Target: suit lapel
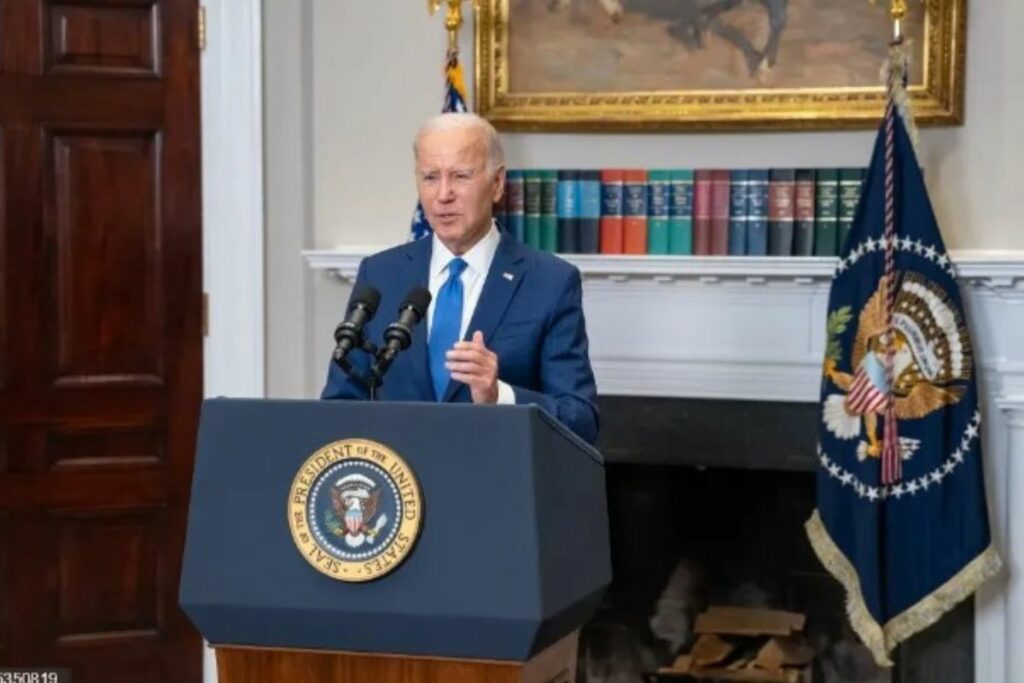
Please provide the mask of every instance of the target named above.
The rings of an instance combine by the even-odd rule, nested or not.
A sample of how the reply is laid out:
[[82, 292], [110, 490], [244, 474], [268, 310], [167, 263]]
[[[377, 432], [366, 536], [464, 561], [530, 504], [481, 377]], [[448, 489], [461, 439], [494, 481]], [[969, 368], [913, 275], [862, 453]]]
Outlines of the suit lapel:
[[[502, 232], [500, 243], [493, 259], [476, 307], [463, 340], [470, 340], [474, 332], [478, 330], [483, 332], [485, 344], [488, 344], [494, 331], [521, 283], [524, 269], [524, 254], [514, 239]], [[467, 389], [463, 383], [451, 381], [448, 385], [444, 398], [445, 402], [451, 401], [458, 390]]]
[[[427, 343], [427, 322], [425, 318], [419, 324], [412, 337], [412, 342], [407, 352], [410, 356], [412, 361], [412, 380], [419, 392], [426, 400], [435, 401], [436, 397], [430, 376]], [[407, 284], [406, 291], [416, 286], [429, 288], [429, 267], [432, 250], [432, 239], [428, 237], [418, 240], [406, 254], [410, 262], [408, 272], [412, 280]]]

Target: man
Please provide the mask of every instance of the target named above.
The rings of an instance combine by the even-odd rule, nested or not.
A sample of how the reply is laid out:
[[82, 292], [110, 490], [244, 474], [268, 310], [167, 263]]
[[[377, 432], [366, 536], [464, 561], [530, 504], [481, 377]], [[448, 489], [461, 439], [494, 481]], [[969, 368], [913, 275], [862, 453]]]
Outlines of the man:
[[[414, 331], [412, 343], [393, 363], [377, 396], [384, 400], [467, 402], [482, 404], [537, 404], [588, 442], [595, 443], [598, 430], [595, 383], [588, 356], [588, 345], [581, 305], [581, 277], [576, 268], [554, 256], [526, 246], [498, 231], [492, 217], [492, 206], [503, 194], [505, 177], [504, 156], [497, 133], [487, 121], [473, 114], [442, 114], [427, 121], [419, 131], [414, 145], [418, 196], [434, 235], [366, 258], [360, 265], [354, 292], [371, 285], [382, 292], [378, 315], [363, 331], [369, 339], [380, 342], [384, 327], [395, 317], [406, 293], [414, 287], [428, 287], [433, 298], [425, 319]], [[321, 398], [367, 398], [366, 389], [345, 374], [332, 362]], [[365, 354], [353, 353], [354, 360], [365, 373]]]

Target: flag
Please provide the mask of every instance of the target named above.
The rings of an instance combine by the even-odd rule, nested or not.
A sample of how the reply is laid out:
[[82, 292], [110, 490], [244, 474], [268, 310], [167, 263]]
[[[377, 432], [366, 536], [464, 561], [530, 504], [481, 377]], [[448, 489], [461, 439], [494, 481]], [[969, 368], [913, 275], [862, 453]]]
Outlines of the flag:
[[902, 641], [929, 626], [998, 571], [1001, 563], [990, 536], [982, 468], [981, 421], [976, 384], [977, 366], [967, 329], [954, 267], [943, 244], [912, 145], [902, 103], [893, 96], [878, 134], [862, 197], [847, 244], [843, 247], [829, 297], [818, 444], [817, 507], [805, 526], [812, 546], [827, 570], [845, 587], [850, 623], [881, 666], [891, 666], [890, 652]]
[[[442, 113], [463, 113], [467, 112], [465, 83], [462, 68], [455, 50], [449, 52], [445, 72], [445, 92]], [[421, 205], [418, 201], [411, 224], [410, 240], [416, 240], [430, 235], [432, 231]]]

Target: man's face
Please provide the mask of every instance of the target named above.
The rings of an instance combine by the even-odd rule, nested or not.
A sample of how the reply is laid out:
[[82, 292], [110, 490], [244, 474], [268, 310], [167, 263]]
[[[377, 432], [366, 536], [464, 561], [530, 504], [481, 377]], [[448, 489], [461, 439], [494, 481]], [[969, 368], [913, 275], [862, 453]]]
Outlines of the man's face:
[[418, 141], [416, 160], [417, 187], [420, 201], [431, 227], [448, 249], [457, 255], [463, 254], [483, 237], [491, 227], [492, 204], [500, 199], [504, 184], [504, 167], [493, 173], [488, 172], [486, 138], [482, 131], [472, 128], [450, 130], [432, 131], [423, 134]]

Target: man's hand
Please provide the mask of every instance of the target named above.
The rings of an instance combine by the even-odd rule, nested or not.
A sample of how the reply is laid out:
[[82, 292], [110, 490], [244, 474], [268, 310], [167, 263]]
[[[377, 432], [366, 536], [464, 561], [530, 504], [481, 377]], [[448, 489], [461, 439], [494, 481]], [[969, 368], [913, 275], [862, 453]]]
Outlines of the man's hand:
[[450, 372], [452, 379], [469, 385], [473, 403], [482, 403], [495, 404], [498, 399], [498, 362], [497, 355], [486, 348], [483, 342], [483, 335], [481, 331], [475, 331], [471, 341], [458, 341], [446, 355], [446, 366]]

